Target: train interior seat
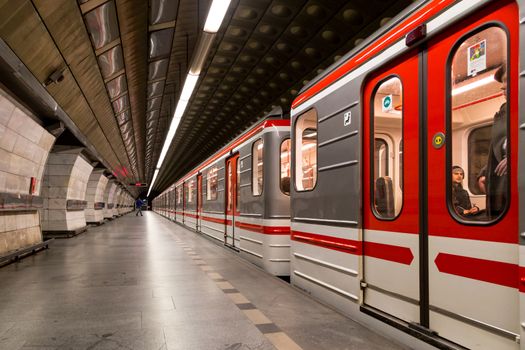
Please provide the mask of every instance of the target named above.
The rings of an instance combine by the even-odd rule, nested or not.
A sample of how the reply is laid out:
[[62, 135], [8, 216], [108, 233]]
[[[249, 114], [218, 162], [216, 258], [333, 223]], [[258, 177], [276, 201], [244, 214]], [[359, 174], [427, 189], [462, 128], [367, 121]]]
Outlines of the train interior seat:
[[394, 218], [394, 199], [392, 179], [387, 176], [376, 178], [375, 187], [374, 200], [376, 209], [378, 213], [383, 217], [390, 218]]

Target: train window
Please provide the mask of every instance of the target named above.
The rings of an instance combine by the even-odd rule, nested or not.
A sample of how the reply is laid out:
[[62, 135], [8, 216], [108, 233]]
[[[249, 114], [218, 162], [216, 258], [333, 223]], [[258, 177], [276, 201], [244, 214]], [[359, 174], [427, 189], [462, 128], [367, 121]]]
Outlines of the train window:
[[194, 203], [195, 197], [195, 181], [193, 180], [191, 180], [187, 182], [187, 203], [190, 204]]
[[[447, 175], [449, 209], [452, 215], [461, 222], [476, 223], [485, 223], [493, 221], [503, 215], [507, 207], [509, 187], [508, 175], [510, 163], [507, 163], [508, 147], [507, 72], [507, 34], [501, 27], [491, 26], [468, 36], [456, 45], [451, 55], [448, 84], [449, 88], [449, 109], [448, 130], [450, 142]], [[468, 173], [468, 189], [463, 189], [465, 173]]]
[[317, 180], [317, 113], [315, 109], [311, 109], [298, 118], [295, 127], [296, 142], [295, 147], [296, 152], [295, 163], [295, 184], [298, 191], [306, 191], [311, 190], [315, 187]]
[[290, 175], [291, 153], [291, 143], [290, 138], [286, 138], [281, 144], [280, 151], [280, 189], [284, 194], [289, 195], [290, 193]]
[[241, 195], [240, 197], [241, 192], [240, 189], [241, 189], [240, 185], [241, 175], [240, 171], [241, 167], [238, 159], [237, 157], [237, 162], [236, 167], [237, 171], [236, 182], [236, 186], [235, 190], [236, 194], [236, 204], [235, 202], [236, 207], [235, 207], [237, 212], [238, 211], [240, 206], [240, 201]]
[[385, 139], [379, 138], [375, 138], [374, 161], [374, 178], [389, 176], [389, 153], [388, 144]]
[[207, 176], [207, 199], [208, 201], [212, 201], [217, 199], [218, 177], [218, 169], [216, 166], [209, 169]]
[[233, 206], [232, 201], [232, 187], [233, 183], [232, 172], [232, 164], [231, 162], [227, 162], [227, 212], [231, 211]]
[[182, 203], [182, 191], [180, 186], [176, 188], [177, 198], [177, 204], [181, 205]]
[[[402, 139], [403, 117], [403, 89], [401, 80], [397, 77], [391, 77], [381, 82], [376, 88], [373, 100], [372, 118], [373, 126], [373, 157], [373, 191], [372, 195], [373, 211], [376, 217], [383, 219], [394, 219], [399, 213], [401, 209], [403, 200], [403, 186], [400, 175], [403, 171], [403, 167], [402, 158], [399, 153], [389, 151], [389, 143], [383, 138], [376, 135], [389, 135], [390, 138], [396, 141]], [[392, 165], [389, 163], [392, 159]]]
[[252, 150], [252, 193], [254, 196], [258, 196], [262, 194], [263, 186], [263, 142], [261, 138], [253, 143]]

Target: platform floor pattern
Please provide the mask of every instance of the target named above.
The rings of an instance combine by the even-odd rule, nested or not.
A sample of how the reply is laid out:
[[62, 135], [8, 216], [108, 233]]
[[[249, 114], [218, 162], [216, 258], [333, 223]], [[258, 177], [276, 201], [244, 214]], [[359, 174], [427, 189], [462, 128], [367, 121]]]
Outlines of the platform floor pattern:
[[152, 212], [146, 212], [143, 217], [128, 215], [89, 230], [74, 238], [57, 241], [50, 249], [0, 269], [0, 349], [91, 349], [185, 349], [196, 350], [333, 349], [379, 350], [403, 348], [313, 300], [285, 282], [271, 276], [236, 256], [233, 252]]

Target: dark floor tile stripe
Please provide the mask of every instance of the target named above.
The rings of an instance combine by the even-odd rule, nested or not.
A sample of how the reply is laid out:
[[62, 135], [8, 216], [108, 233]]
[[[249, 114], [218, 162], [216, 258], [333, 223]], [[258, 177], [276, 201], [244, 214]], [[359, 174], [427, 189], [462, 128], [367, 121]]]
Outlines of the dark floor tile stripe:
[[243, 310], [247, 310], [256, 309], [255, 305], [254, 305], [251, 303], [245, 303], [243, 304], [236, 304], [239, 309]]
[[278, 326], [273, 323], [269, 323], [265, 324], [261, 324], [255, 325], [259, 330], [260, 332], [264, 334], [281, 332], [281, 330]]
[[240, 292], [236, 289], [223, 289], [222, 291], [227, 294], [238, 293]]

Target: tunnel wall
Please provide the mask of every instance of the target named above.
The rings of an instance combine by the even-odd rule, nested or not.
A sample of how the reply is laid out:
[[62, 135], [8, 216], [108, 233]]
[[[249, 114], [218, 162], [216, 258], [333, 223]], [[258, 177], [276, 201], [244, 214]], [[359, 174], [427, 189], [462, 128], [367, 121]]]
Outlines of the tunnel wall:
[[104, 212], [106, 205], [104, 201], [104, 196], [106, 188], [108, 184], [108, 179], [104, 175], [104, 170], [93, 170], [89, 178], [87, 186], [86, 195], [87, 207], [85, 212], [87, 224], [94, 223], [100, 224], [104, 219]]
[[[0, 89], [0, 194], [2, 198], [0, 206], [0, 256], [10, 252], [42, 242], [42, 237], [39, 210], [43, 201], [39, 196], [41, 189], [41, 182], [48, 154], [56, 139], [40, 125], [31, 118], [30, 113]], [[31, 189], [31, 178], [34, 178], [34, 188]]]
[[74, 149], [60, 149], [54, 150], [50, 153], [44, 176], [44, 180], [42, 194], [44, 198], [44, 205], [42, 225], [43, 231], [64, 233], [77, 231], [86, 227], [85, 210], [87, 203], [85, 200], [86, 191], [88, 180], [93, 168], [91, 165], [81, 154], [82, 149], [76, 148]]
[[114, 181], [110, 180], [107, 185], [106, 188], [104, 195], [104, 200], [105, 204], [104, 215], [105, 218], [109, 219], [113, 218], [114, 213], [113, 208], [116, 205], [114, 201], [115, 197], [115, 193], [117, 188], [117, 186]]

